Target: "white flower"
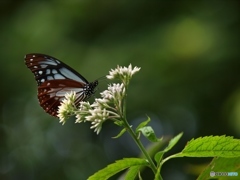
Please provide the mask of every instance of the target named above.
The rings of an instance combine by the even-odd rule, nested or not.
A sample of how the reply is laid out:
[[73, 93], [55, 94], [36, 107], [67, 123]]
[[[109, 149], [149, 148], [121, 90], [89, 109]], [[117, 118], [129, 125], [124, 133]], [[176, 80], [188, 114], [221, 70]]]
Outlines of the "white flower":
[[[109, 91], [110, 90], [106, 90], [100, 93], [101, 97], [107, 101], [111, 101], [113, 98], [112, 92], [111, 94]], [[109, 86], [110, 86], [110, 85], [109, 84]]]
[[90, 105], [89, 102], [81, 102], [79, 111], [77, 111], [76, 119], [75, 123], [79, 123], [89, 121], [87, 122], [91, 122], [92, 126], [89, 128], [94, 129], [94, 133], [95, 131], [98, 135], [102, 127], [103, 122], [105, 122], [109, 117], [109, 111], [105, 109], [101, 103], [99, 103], [101, 100], [101, 102], [105, 102], [105, 100], [103, 99], [98, 99], [98, 103], [97, 101]]
[[78, 110], [76, 115], [76, 119], [75, 123], [79, 123], [84, 122], [86, 121], [85, 117], [90, 114], [89, 111], [91, 108], [91, 106], [89, 102], [81, 101], [83, 102], [80, 102], [79, 110]]
[[95, 128], [94, 133], [95, 131], [98, 135], [102, 127], [103, 122], [105, 122], [109, 117], [109, 113], [105, 108], [103, 109], [99, 108], [101, 107], [97, 107], [91, 110], [89, 110], [90, 114], [90, 115], [85, 117], [87, 121], [90, 121], [92, 125], [90, 128], [91, 129]]
[[103, 98], [104, 99], [98, 98], [94, 100], [96, 101], [95, 102], [104, 107], [107, 106], [108, 106], [109, 101], [110, 103], [109, 99]]
[[127, 85], [129, 81], [135, 73], [139, 71], [140, 69], [140, 68], [135, 66], [132, 70], [132, 66], [131, 64], [127, 67], [123, 67], [119, 66], [118, 65], [116, 69], [111, 69], [111, 72], [110, 70], [109, 75], [105, 76], [109, 79], [118, 79], [122, 80], [125, 85]]
[[110, 84], [108, 88], [109, 94], [112, 94], [113, 98], [123, 98], [125, 94], [125, 88], [123, 83], [119, 84], [120, 83], [115, 84], [115, 83], [111, 85]]
[[60, 121], [59, 122], [63, 124], [61, 125], [64, 125], [66, 121], [67, 118], [65, 113], [63, 112], [67, 112], [66, 111], [65, 107], [61, 105], [60, 107], [59, 105], [58, 115], [57, 115]]
[[83, 111], [88, 111], [91, 107], [90, 103], [89, 102], [81, 101], [80, 104], [80, 110]]
[[67, 119], [72, 113], [72, 109], [74, 108], [74, 104], [76, 97], [76, 92], [72, 92], [72, 90], [70, 93], [66, 93], [65, 98], [66, 99], [63, 99], [59, 107], [58, 111], [58, 115], [57, 115], [60, 120], [59, 122], [63, 124], [64, 125]]
[[121, 99], [124, 97], [125, 93], [125, 88], [124, 84], [114, 83], [112, 85], [111, 83], [108, 87], [108, 90], [106, 90], [101, 93], [100, 93], [103, 99], [102, 100], [102, 101], [109, 102], [113, 102], [115, 100], [120, 98]]
[[101, 120], [96, 119], [94, 122], [93, 120], [91, 124], [93, 125], [89, 128], [91, 129], [95, 128], [94, 133], [95, 131], [98, 135], [101, 129], [102, 129], [102, 125]]
[[94, 133], [95, 131], [98, 135], [99, 133], [102, 128], [102, 126], [103, 122], [104, 122], [108, 119], [109, 115], [109, 112], [105, 109], [103, 109], [99, 111], [99, 110], [98, 108], [98, 113], [95, 115], [97, 115], [95, 119], [91, 122], [92, 126], [89, 128], [91, 129], [95, 128]]

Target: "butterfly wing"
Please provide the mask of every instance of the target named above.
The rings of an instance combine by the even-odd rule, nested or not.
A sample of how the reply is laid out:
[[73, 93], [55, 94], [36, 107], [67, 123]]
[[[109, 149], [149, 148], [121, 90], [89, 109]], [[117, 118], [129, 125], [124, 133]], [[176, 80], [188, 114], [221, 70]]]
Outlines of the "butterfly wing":
[[25, 63], [34, 75], [38, 85], [38, 99], [41, 106], [46, 112], [53, 116], [57, 116], [58, 107], [65, 96], [66, 92], [75, 91], [76, 93], [76, 102], [80, 103], [79, 102], [84, 100], [88, 97], [85, 92], [86, 92], [86, 87], [90, 84], [85, 78], [73, 69], [64, 63], [57, 59], [53, 57], [44, 54], [40, 54], [34, 53], [36, 54], [27, 54], [25, 57]]

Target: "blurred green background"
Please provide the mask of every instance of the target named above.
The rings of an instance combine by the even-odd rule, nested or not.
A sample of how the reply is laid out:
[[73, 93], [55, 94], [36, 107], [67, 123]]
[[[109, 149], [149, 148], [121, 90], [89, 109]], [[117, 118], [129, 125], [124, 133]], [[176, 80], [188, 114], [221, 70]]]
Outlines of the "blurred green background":
[[[136, 156], [140, 153], [133, 141], [127, 134], [118, 139], [111, 139], [121, 130], [111, 123], [105, 123], [99, 136], [89, 129], [89, 124], [75, 124], [73, 119], [69, 120], [63, 127], [57, 119], [46, 114], [38, 104], [36, 83], [32, 74], [26, 67], [24, 63], [24, 55], [33, 52], [44, 53], [58, 58], [73, 67], [90, 81], [97, 79], [107, 74], [110, 69], [118, 65], [127, 66], [131, 63], [135, 66], [141, 67], [141, 71], [132, 79], [129, 89], [127, 107], [130, 124], [136, 125], [148, 116], [152, 119], [151, 124], [158, 136], [173, 136], [183, 131], [184, 135], [177, 146], [169, 154], [179, 152], [191, 138], [208, 135], [229, 135], [240, 138], [240, 2], [236, 0], [170, 1], [122, 1], [116, 2], [91, 0], [87, 1], [58, 1], [54, 0], [44, 1], [0, 1], [0, 42], [1, 46], [0, 51], [1, 64], [0, 69], [1, 80], [0, 153], [0, 179], [10, 180], [15, 179], [57, 179], [84, 180], [95, 172], [118, 159]], [[164, 179], [196, 179], [195, 169], [190, 167], [208, 162], [212, 159], [183, 158], [170, 160], [163, 166], [162, 173]], [[107, 87], [108, 81], [101, 81], [96, 97]], [[143, 179], [152, 179], [152, 174], [149, 169], [142, 173]], [[149, 144], [144, 139], [145, 146]]]

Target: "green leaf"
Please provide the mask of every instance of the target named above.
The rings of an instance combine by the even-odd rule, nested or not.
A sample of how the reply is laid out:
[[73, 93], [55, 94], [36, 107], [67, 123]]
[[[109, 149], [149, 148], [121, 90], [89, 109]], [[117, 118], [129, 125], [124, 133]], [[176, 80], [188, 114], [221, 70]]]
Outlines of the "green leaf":
[[118, 138], [123, 135], [126, 131], [125, 127], [124, 129], [122, 129], [118, 135], [111, 138]]
[[116, 161], [116, 162], [109, 165], [105, 168], [101, 170], [100, 170], [88, 178], [88, 180], [105, 180], [116, 174], [121, 171], [127, 168], [135, 166], [147, 166], [148, 164], [148, 163], [145, 159], [135, 158], [124, 158], [124, 159]]
[[240, 155], [240, 140], [238, 139], [233, 139], [233, 137], [227, 136], [227, 138], [224, 134], [224, 136], [212, 136], [202, 137], [189, 141], [185, 147], [179, 155], [179, 156], [198, 157], [213, 157], [217, 156], [222, 157], [229, 157], [227, 158], [234, 157], [239, 157]]
[[170, 140], [170, 141], [168, 145], [164, 150], [164, 152], [166, 152], [173, 148], [180, 139], [182, 137], [183, 133], [181, 133], [179, 134]]
[[142, 166], [133, 166], [131, 167], [130, 167], [124, 179], [127, 180], [133, 180], [137, 177], [138, 173], [140, 170]]
[[136, 134], [139, 130], [139, 129], [144, 127], [149, 123], [151, 119], [148, 117], [148, 119], [140, 123], [136, 129]]
[[154, 131], [151, 126], [146, 126], [141, 128], [137, 131], [143, 132], [142, 133], [149, 141], [153, 142], [157, 142], [161, 140], [162, 139], [158, 139], [155, 134]]
[[159, 163], [160, 162], [162, 158], [164, 153], [166, 152], [163, 151], [159, 151], [159, 152], [155, 154], [154, 159], [157, 163], [158, 165]]
[[123, 126], [124, 123], [121, 121], [114, 121], [114, 125], [115, 124], [119, 126]]
[[[157, 164], [159, 168], [157, 169], [160, 169], [161, 163], [160, 165], [163, 156], [165, 152], [166, 152], [173, 148], [180, 139], [182, 137], [183, 133], [181, 133], [179, 134], [170, 140], [167, 147], [162, 151], [159, 151], [159, 152], [155, 154], [154, 158], [157, 163]], [[174, 157], [173, 155], [172, 157]], [[177, 158], [177, 155], [176, 156]]]
[[[212, 161], [200, 175], [198, 178], [198, 180], [202, 180], [209, 179], [210, 177], [210, 172], [234, 172], [235, 175], [238, 174], [238, 176], [231, 176], [231, 179], [236, 180], [234, 179], [239, 179], [240, 172], [240, 168], [239, 164], [240, 160], [240, 157], [234, 158], [229, 158], [215, 157]], [[229, 176], [223, 177], [216, 177], [216, 176], [212, 178], [225, 179], [230, 179], [230, 177]]]

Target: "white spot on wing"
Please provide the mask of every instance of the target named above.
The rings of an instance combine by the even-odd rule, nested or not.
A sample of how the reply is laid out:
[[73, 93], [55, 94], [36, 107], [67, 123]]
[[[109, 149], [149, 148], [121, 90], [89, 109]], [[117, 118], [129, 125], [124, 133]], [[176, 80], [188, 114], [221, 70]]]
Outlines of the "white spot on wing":
[[58, 74], [55, 74], [54, 77], [56, 79], [65, 79], [62, 75]]
[[51, 76], [47, 76], [47, 80], [53, 80], [55, 79]]
[[65, 96], [68, 91], [61, 90], [63, 91], [58, 91], [56, 94], [56, 96], [61, 96], [59, 97]]
[[46, 72], [46, 74], [50, 74], [51, 73], [50, 69], [47, 69]]
[[45, 83], [45, 79], [41, 79], [42, 84], [44, 81]]
[[[58, 92], [57, 90], [56, 96], [64, 97], [66, 93], [68, 93], [72, 91], [75, 91], [76, 93], [76, 97], [80, 96], [83, 92], [83, 89], [81, 88], [62, 88], [64, 89], [61, 88], [60, 90], [60, 87]], [[54, 90], [56, 90], [55, 88]]]
[[52, 72], [53, 74], [57, 74], [57, 70], [53, 69]]
[[44, 71], [41, 71], [37, 72], [41, 75], [43, 72]]
[[45, 59], [45, 61], [40, 61], [39, 64], [53, 65], [55, 65], [56, 67], [57, 64], [54, 60], [50, 59]]
[[87, 83], [75, 74], [69, 70], [63, 67], [64, 68], [59, 69], [59, 70], [62, 74], [70, 79], [74, 79], [73, 80], [85, 83]]
[[36, 68], [35, 69], [39, 67], [35, 66], [32, 68]]
[[[48, 66], [44, 64], [39, 65], [42, 67], [40, 68], [46, 68]], [[40, 64], [40, 63], [39, 62], [39, 64]]]

